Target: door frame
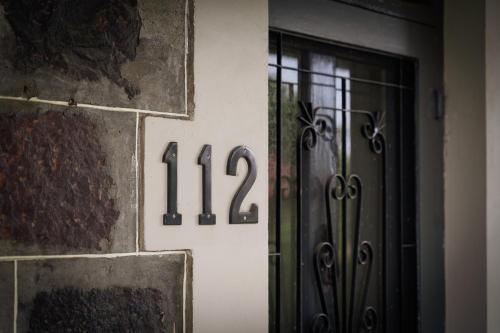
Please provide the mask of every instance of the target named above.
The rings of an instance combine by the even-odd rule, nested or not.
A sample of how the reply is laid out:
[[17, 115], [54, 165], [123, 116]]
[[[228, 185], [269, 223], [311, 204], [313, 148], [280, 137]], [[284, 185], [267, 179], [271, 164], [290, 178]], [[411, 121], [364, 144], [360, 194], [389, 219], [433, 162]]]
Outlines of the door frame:
[[439, 24], [434, 26], [406, 20], [342, 3], [326, 0], [269, 0], [269, 28], [341, 43], [353, 48], [359, 47], [371, 51], [408, 57], [416, 59], [415, 123], [416, 147], [415, 154], [416, 194], [417, 253], [418, 316], [418, 332], [444, 332], [445, 295], [444, 290], [444, 191], [443, 168], [443, 141], [444, 125], [437, 112], [435, 92], [441, 90], [443, 84], [442, 43], [442, 32]]

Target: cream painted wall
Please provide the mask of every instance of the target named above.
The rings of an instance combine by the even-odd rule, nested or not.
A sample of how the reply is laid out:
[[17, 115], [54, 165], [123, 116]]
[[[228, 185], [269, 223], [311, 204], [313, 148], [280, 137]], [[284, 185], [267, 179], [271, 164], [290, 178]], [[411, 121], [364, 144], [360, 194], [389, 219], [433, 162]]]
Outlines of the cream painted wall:
[[444, 35], [444, 77], [446, 100], [445, 139], [445, 270], [446, 296], [446, 333], [457, 333], [486, 332], [486, 201], [486, 145], [485, 88], [484, 17], [485, 13], [484, 0], [477, 1], [463, 0], [445, 0]]
[[[145, 251], [191, 249], [194, 262], [193, 302], [194, 310], [194, 331], [201, 333], [267, 332], [268, 320], [268, 286], [267, 171], [267, 60], [268, 38], [268, 6], [266, 0], [198, 0], [195, 4], [195, 110], [194, 121], [167, 119], [149, 117], [144, 120], [144, 213], [143, 222]], [[246, 163], [241, 159], [237, 177], [225, 175], [227, 158], [232, 147], [245, 144], [255, 152], [258, 166], [257, 180], [243, 205], [244, 210], [253, 202], [259, 205], [259, 223], [250, 225], [228, 225], [228, 214], [230, 203], [246, 172]], [[178, 163], [178, 208], [183, 217], [183, 226], [162, 226], [162, 215], [166, 210], [165, 164], [160, 163], [162, 155], [169, 141], [179, 142]], [[213, 144], [213, 210], [217, 215], [217, 224], [213, 226], [198, 226], [198, 215], [201, 211], [201, 168], [195, 163], [203, 144]]]
[[486, 0], [486, 108], [487, 172], [487, 277], [488, 333], [500, 333], [500, 209], [500, 38], [500, 22], [499, 18], [500, 12], [500, 0]]

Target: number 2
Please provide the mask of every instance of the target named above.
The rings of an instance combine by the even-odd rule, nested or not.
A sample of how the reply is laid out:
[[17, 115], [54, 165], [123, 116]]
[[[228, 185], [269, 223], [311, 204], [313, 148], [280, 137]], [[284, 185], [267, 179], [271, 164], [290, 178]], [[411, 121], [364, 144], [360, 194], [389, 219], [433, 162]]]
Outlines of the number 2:
[[246, 177], [233, 198], [230, 206], [229, 217], [229, 223], [232, 224], [258, 223], [258, 206], [254, 203], [251, 204], [249, 212], [240, 212], [242, 202], [255, 182], [257, 174], [257, 167], [255, 158], [253, 153], [247, 146], [238, 146], [233, 149], [230, 154], [228, 160], [226, 173], [229, 175], [236, 176], [237, 166], [240, 159], [244, 158], [248, 165], [248, 169]]

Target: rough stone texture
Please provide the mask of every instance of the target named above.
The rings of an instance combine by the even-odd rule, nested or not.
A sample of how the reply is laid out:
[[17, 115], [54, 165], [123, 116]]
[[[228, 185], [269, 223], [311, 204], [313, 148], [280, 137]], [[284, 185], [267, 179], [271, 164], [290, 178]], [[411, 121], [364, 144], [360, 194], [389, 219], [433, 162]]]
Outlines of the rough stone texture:
[[93, 289], [85, 291], [71, 287], [52, 290], [48, 292], [44, 291], [37, 293], [34, 299], [29, 321], [29, 332], [163, 332], [167, 329], [162, 309], [161, 310], [162, 295], [159, 290], [150, 288], [132, 288], [114, 287], [106, 289]]
[[77, 80], [86, 79], [90, 81], [96, 81], [103, 75], [119, 86], [124, 88], [130, 99], [139, 91], [129, 83], [121, 74], [121, 65], [126, 61], [133, 61], [136, 56], [136, 51], [139, 41], [140, 30], [142, 25], [136, 0], [89, 0], [85, 1], [73, 0], [41, 0], [34, 2], [30, 0], [0, 0], [4, 4], [5, 16], [16, 37], [17, 50], [14, 65], [17, 70], [28, 74], [41, 67], [52, 67]]
[[193, 112], [193, 16], [194, 6], [192, 0], [128, 0], [124, 1], [114, 0], [43, 0], [34, 2], [27, 0], [0, 0], [0, 90], [0, 95], [66, 101], [72, 99], [80, 103], [178, 113]]
[[135, 250], [135, 114], [81, 110], [76, 108], [66, 109], [47, 107], [38, 110], [30, 103], [2, 103], [0, 105], [0, 134], [2, 138], [0, 145], [0, 255], [46, 254], [112, 252], [126, 252]]
[[12, 332], [13, 328], [13, 320], [14, 286], [14, 262], [0, 262], [0, 333], [5, 333]]
[[[19, 261], [18, 266], [18, 332], [27, 332], [31, 331], [44, 332], [44, 323], [39, 320], [41, 316], [54, 323], [59, 322], [60, 327], [73, 328], [72, 332], [86, 332], [90, 331], [105, 332], [119, 331], [132, 332], [151, 332], [162, 331], [173, 332], [174, 326], [177, 332], [182, 332], [183, 321], [185, 253], [177, 254], [159, 254], [144, 256], [132, 256], [113, 258], [91, 258], [57, 259], [34, 261]], [[127, 313], [138, 318], [134, 325], [156, 325], [149, 329], [141, 329], [130, 326], [115, 326], [125, 325], [126, 321], [121, 324], [117, 322], [124, 319]], [[191, 277], [187, 281], [186, 291], [191, 293]], [[87, 325], [102, 325], [95, 329], [86, 330]], [[94, 313], [94, 324], [86, 321]], [[186, 305], [187, 311], [192, 308], [187, 304], [192, 301], [187, 298]], [[192, 315], [187, 313], [187, 323]], [[192, 268], [188, 267], [188, 277]], [[191, 261], [185, 260], [189, 266]]]
[[96, 124], [84, 113], [63, 113], [56, 111], [49, 111], [45, 113], [18, 114], [0, 114], [0, 135], [3, 139], [0, 143], [0, 227], [0, 239], [12, 239], [25, 243], [37, 243], [42, 246], [53, 245], [73, 246], [79, 248], [100, 248], [99, 243], [102, 239], [107, 239], [119, 214], [111, 197], [113, 182], [108, 172], [106, 157], [100, 144]]

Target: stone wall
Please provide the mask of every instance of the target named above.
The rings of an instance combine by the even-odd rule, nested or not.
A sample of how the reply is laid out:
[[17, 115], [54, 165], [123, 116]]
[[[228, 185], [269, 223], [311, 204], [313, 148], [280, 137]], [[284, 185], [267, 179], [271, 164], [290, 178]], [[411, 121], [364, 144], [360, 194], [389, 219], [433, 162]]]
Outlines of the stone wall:
[[193, 118], [194, 100], [193, 54], [194, 4], [189, 0], [162, 1], [158, 0], [54, 1], [0, 1], [0, 332], [47, 332], [51, 331], [96, 332], [122, 331], [139, 332], [192, 332], [192, 259], [190, 250], [146, 252], [140, 246], [139, 213], [142, 209], [139, 199], [142, 137], [140, 124], [148, 117], [172, 117], [188, 120]]

